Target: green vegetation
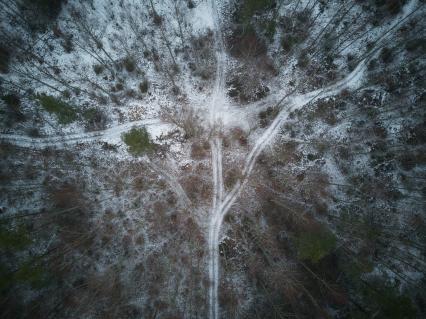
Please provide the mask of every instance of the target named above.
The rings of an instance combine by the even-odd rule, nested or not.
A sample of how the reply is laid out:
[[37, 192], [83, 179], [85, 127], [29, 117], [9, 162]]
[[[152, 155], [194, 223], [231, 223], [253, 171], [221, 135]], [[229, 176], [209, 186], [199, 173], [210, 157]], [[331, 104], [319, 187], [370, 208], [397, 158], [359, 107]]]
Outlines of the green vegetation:
[[87, 121], [89, 122], [94, 120], [96, 118], [99, 111], [97, 108], [88, 108], [90, 109], [86, 109], [83, 113], [83, 118]]
[[363, 285], [360, 292], [368, 303], [373, 305], [377, 309], [375, 317], [381, 319], [412, 319], [416, 318], [416, 309], [409, 297], [400, 293], [397, 286], [384, 285], [377, 277], [371, 281], [369, 285]]
[[290, 16], [283, 17], [281, 22], [282, 28], [282, 32], [281, 45], [284, 51], [284, 52], [288, 53], [296, 46], [305, 41], [309, 34], [310, 17], [310, 13], [307, 11], [302, 11]]
[[40, 103], [43, 109], [52, 114], [56, 115], [57, 119], [60, 124], [68, 124], [80, 119], [85, 121], [86, 129], [91, 130], [89, 131], [104, 129], [108, 121], [106, 114], [100, 109], [95, 107], [88, 108], [84, 110], [79, 110], [73, 106], [64, 101], [59, 98], [43, 94], [41, 94], [36, 96], [36, 98]]
[[117, 83], [115, 86], [115, 90], [117, 91], [121, 91], [125, 88], [124, 87], [122, 83]]
[[310, 62], [307, 52], [303, 51], [302, 51], [298, 58], [297, 66], [303, 69], [307, 67], [308, 66]]
[[383, 63], [387, 64], [391, 62], [392, 62], [393, 56], [391, 48], [385, 47], [381, 50], [380, 56], [380, 60], [381, 59]]
[[93, 64], [93, 69], [96, 75], [97, 75], [101, 74], [104, 70], [104, 66], [100, 64], [95, 64], [94, 66]]
[[1, 97], [1, 98], [6, 104], [9, 108], [18, 110], [20, 107], [20, 99], [18, 95], [11, 93], [13, 94], [8, 94]]
[[65, 1], [63, 0], [24, 0], [20, 5], [21, 10], [26, 18], [26, 21], [31, 31], [37, 32], [46, 30], [49, 25], [55, 20], [61, 11], [62, 5]]
[[134, 59], [131, 57], [126, 57], [123, 62], [124, 64], [124, 66], [127, 72], [132, 72], [134, 71], [136, 67], [136, 63]]
[[276, 27], [277, 25], [275, 20], [272, 20], [268, 22], [264, 28], [266, 37], [271, 41], [272, 41], [274, 36], [276, 32]]
[[296, 35], [290, 34], [286, 34], [288, 35], [284, 35], [281, 40], [281, 45], [285, 52], [290, 52], [294, 45], [298, 44], [300, 42], [298, 37]]
[[417, 50], [424, 54], [426, 53], [426, 39], [420, 38], [415, 38], [415, 39], [407, 41], [407, 42], [405, 45], [406, 50], [410, 52], [413, 52]]
[[66, 90], [62, 92], [62, 96], [66, 99], [70, 99], [71, 97], [71, 92], [68, 90]]
[[391, 14], [393, 15], [398, 14], [401, 10], [403, 6], [407, 1], [405, 0], [374, 0], [374, 5], [383, 11], [385, 10]]
[[336, 239], [333, 233], [324, 227], [318, 227], [318, 228], [302, 233], [297, 239], [297, 247], [299, 255], [302, 259], [310, 260], [311, 262], [316, 263], [331, 252], [335, 247], [336, 243]]
[[265, 42], [258, 34], [255, 29], [252, 25], [248, 25], [243, 28], [239, 27], [234, 30], [230, 40], [231, 50], [231, 54], [236, 57], [258, 57], [266, 55], [267, 49]]
[[[344, 232], [352, 230], [358, 232], [361, 236], [366, 242], [371, 243], [375, 242], [380, 236], [380, 225], [373, 222], [370, 218], [366, 217], [358, 217], [355, 215], [350, 213], [350, 210], [345, 212], [341, 212], [341, 216], [340, 223], [337, 224], [339, 231]], [[359, 186], [361, 184], [359, 181], [354, 179], [354, 181], [357, 181]]]
[[87, 109], [82, 112], [82, 116], [85, 121], [85, 126], [87, 130], [91, 131], [96, 130], [100, 130], [105, 129], [108, 119], [105, 114], [100, 108], [92, 107]]
[[139, 84], [139, 88], [141, 92], [142, 93], [147, 93], [149, 85], [148, 81], [145, 79], [144, 81]]
[[271, 8], [274, 4], [275, 6], [275, 0], [245, 0], [242, 5], [240, 11], [240, 18], [242, 23], [247, 24], [253, 15], [258, 11], [262, 11]]
[[21, 104], [20, 97], [15, 93], [11, 93], [1, 97], [1, 98], [4, 102], [6, 105], [7, 109], [7, 113], [9, 113], [14, 121], [25, 121], [25, 116], [21, 111], [20, 106], [21, 108]]
[[[27, 260], [19, 263], [16, 271], [9, 269], [3, 259], [0, 268], [0, 291], [7, 290], [17, 283], [28, 284], [33, 288], [40, 288], [46, 285], [45, 281], [46, 275], [42, 268], [36, 265], [32, 258], [27, 258]], [[10, 225], [0, 224], [0, 249], [5, 255], [9, 257], [26, 249], [32, 243], [27, 228], [22, 225], [11, 229]]]
[[9, 288], [12, 282], [12, 279], [10, 275], [9, 276], [9, 271], [4, 265], [0, 263], [0, 296], [2, 296], [2, 292], [8, 288]]
[[192, 0], [188, 0], [187, 2], [187, 6], [190, 10], [191, 9], [195, 8], [195, 6]]
[[31, 4], [35, 6], [41, 10], [46, 10], [49, 12], [56, 12], [58, 13], [61, 8], [63, 0], [24, 0], [24, 4], [27, 5]]
[[0, 224], [0, 249], [5, 251], [6, 250], [21, 250], [27, 247], [31, 242], [31, 241], [25, 228], [21, 226], [13, 230], [9, 229], [3, 225]]
[[244, 35], [248, 30], [248, 34], [254, 32], [254, 27], [268, 39], [269, 39], [271, 42], [276, 32], [277, 24], [274, 17], [273, 19], [264, 17], [264, 16], [259, 17], [256, 21], [252, 21], [252, 17], [257, 13], [261, 14], [274, 7], [277, 2], [274, 0], [245, 0], [239, 5], [234, 14], [234, 21], [238, 24], [243, 25]]
[[0, 293], [11, 289], [14, 285], [18, 284], [22, 284], [29, 285], [33, 289], [40, 289], [46, 287], [49, 283], [48, 275], [46, 271], [40, 266], [35, 264], [34, 261], [30, 260], [19, 266], [19, 269], [15, 271], [8, 269], [3, 266], [0, 266]]
[[122, 139], [127, 146], [128, 146], [128, 150], [132, 155], [137, 156], [152, 152], [154, 149], [154, 145], [151, 141], [149, 134], [144, 126], [143, 128], [132, 128], [129, 132], [122, 134]]
[[52, 96], [43, 94], [37, 96], [37, 99], [45, 110], [56, 115], [60, 124], [68, 124], [73, 122], [77, 120], [78, 116], [77, 112], [72, 106], [65, 102], [59, 99]]
[[10, 56], [10, 52], [9, 51], [5, 46], [1, 45], [0, 48], [0, 73], [8, 73], [9, 69]]
[[416, 311], [410, 299], [406, 296], [401, 296], [397, 295], [393, 289], [388, 289], [382, 294], [378, 295], [378, 300], [382, 310], [382, 314], [378, 318], [396, 319], [403, 318], [407, 319], [416, 317]]
[[13, 277], [16, 282], [28, 284], [35, 289], [39, 289], [44, 287], [49, 283], [46, 279], [46, 272], [40, 266], [35, 264], [32, 262], [25, 262], [14, 275]]

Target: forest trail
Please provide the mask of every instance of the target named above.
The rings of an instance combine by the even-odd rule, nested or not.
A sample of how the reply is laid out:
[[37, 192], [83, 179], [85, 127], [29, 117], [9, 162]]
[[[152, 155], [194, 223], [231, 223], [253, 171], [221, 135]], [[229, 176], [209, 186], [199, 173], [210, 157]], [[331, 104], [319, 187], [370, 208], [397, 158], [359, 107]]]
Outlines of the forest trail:
[[282, 107], [280, 112], [271, 124], [256, 141], [245, 162], [242, 173], [242, 179], [236, 183], [231, 191], [225, 197], [223, 184], [222, 151], [222, 141], [215, 130], [219, 126], [217, 114], [219, 109], [224, 107], [220, 104], [226, 103], [225, 95], [226, 57], [218, 13], [215, 0], [211, 1], [215, 24], [214, 30], [217, 65], [215, 84], [211, 98], [210, 113], [210, 124], [215, 134], [210, 142], [211, 147], [212, 165], [213, 193], [212, 206], [209, 223], [208, 244], [208, 268], [210, 285], [209, 290], [209, 319], [219, 319], [218, 289], [220, 280], [219, 271], [219, 241], [220, 231], [224, 218], [240, 194], [255, 164], [258, 157], [262, 151], [278, 133], [280, 127], [291, 111], [298, 109], [312, 101], [334, 95], [345, 89], [358, 87], [365, 71], [365, 61], [361, 62], [355, 70], [342, 80], [325, 88], [301, 95], [292, 95], [283, 97], [276, 105], [280, 106], [285, 100], [289, 100], [287, 107]]
[[60, 148], [78, 144], [87, 143], [95, 141], [99, 141], [110, 142], [114, 139], [120, 139], [122, 133], [129, 131], [132, 127], [145, 126], [157, 126], [163, 124], [159, 119], [152, 118], [154, 119], [149, 119], [134, 121], [108, 128], [104, 130], [82, 133], [78, 133], [66, 135], [60, 135], [44, 137], [31, 137], [23, 135], [9, 134], [0, 134], [0, 142], [6, 142], [22, 148], [29, 148], [42, 149], [46, 147], [53, 147]]
[[[303, 94], [292, 94], [283, 96], [275, 106], [280, 108], [279, 113], [269, 126], [260, 136], [255, 142], [253, 147], [246, 158], [245, 164], [242, 171], [242, 178], [234, 186], [224, 199], [222, 205], [219, 209], [223, 216], [220, 218], [223, 219], [238, 197], [247, 181], [253, 169], [257, 159], [265, 147], [270, 144], [279, 132], [280, 128], [291, 112], [302, 108], [309, 103], [312, 103], [320, 99], [336, 96], [345, 90], [354, 90], [359, 89], [362, 85], [367, 69], [368, 62], [377, 55], [377, 49], [381, 47], [382, 43], [391, 35], [395, 28], [403, 23], [418, 10], [417, 1], [413, 0], [406, 5], [402, 13], [396, 17], [384, 35], [377, 39], [375, 46], [370, 54], [360, 61], [355, 69], [344, 78], [326, 87], [322, 88]], [[281, 105], [285, 103], [285, 106]]]
[[[278, 134], [281, 126], [288, 117], [290, 113], [318, 100], [338, 95], [345, 90], [355, 90], [361, 87], [369, 61], [376, 55], [377, 50], [373, 49], [371, 54], [360, 61], [355, 69], [344, 78], [326, 87], [303, 94], [290, 94], [283, 97], [274, 105], [281, 109], [276, 117], [269, 126], [255, 141], [253, 147], [247, 156], [242, 171], [242, 177], [227, 194], [224, 194], [222, 164], [222, 139], [216, 135], [211, 142], [213, 187], [214, 187], [211, 213], [209, 224], [208, 247], [208, 262], [210, 286], [209, 291], [209, 319], [219, 319], [218, 289], [220, 280], [219, 273], [219, 239], [220, 231], [224, 218], [241, 193], [252, 171], [259, 156], [266, 146], [270, 144]], [[217, 114], [221, 103], [225, 103], [225, 90], [224, 86], [226, 72], [225, 68], [226, 58], [218, 14], [215, 0], [211, 0], [215, 24], [215, 39], [217, 62], [217, 70], [210, 111], [210, 124], [214, 130], [219, 123]], [[390, 31], [403, 22], [417, 10], [410, 10], [417, 1], [411, 1], [405, 8], [404, 12], [399, 16], [391, 26]], [[379, 39], [376, 44], [376, 49], [387, 38], [388, 34]]]
[[279, 132], [280, 128], [291, 112], [300, 109], [309, 103], [324, 98], [336, 95], [345, 89], [356, 89], [361, 85], [366, 65], [365, 61], [362, 61], [355, 70], [342, 80], [325, 88], [300, 95], [292, 95], [283, 97], [276, 105], [277, 107], [286, 102], [285, 106], [281, 106], [281, 109], [279, 113], [269, 126], [254, 143], [253, 147], [246, 158], [242, 172], [242, 176], [241, 180], [237, 182], [229, 193], [224, 198], [219, 209], [221, 216], [221, 221], [235, 202], [241, 192], [249, 177], [259, 156], [266, 146], [269, 145]]
[[214, 27], [215, 49], [217, 63], [215, 83], [211, 99], [210, 112], [210, 126], [214, 133], [210, 143], [211, 147], [212, 165], [213, 193], [212, 205], [209, 223], [208, 246], [208, 269], [210, 285], [208, 298], [209, 298], [209, 319], [219, 319], [218, 291], [219, 283], [219, 235], [222, 222], [220, 217], [222, 214], [219, 209], [222, 205], [224, 189], [223, 183], [222, 150], [222, 141], [216, 131], [220, 124], [218, 121], [218, 109], [222, 108], [226, 102], [225, 95], [226, 57], [223, 39], [221, 31], [220, 22], [215, 0], [211, 0], [211, 8], [214, 19]]
[[[310, 103], [340, 94], [343, 90], [356, 90], [362, 86], [370, 56], [365, 57], [352, 72], [342, 79], [326, 87], [303, 94], [290, 93], [280, 98], [280, 93], [272, 93], [264, 100], [254, 103], [238, 114], [242, 115], [249, 110], [253, 115], [258, 111], [256, 107], [274, 103], [279, 112], [266, 129], [260, 131], [256, 130], [257, 136], [250, 141], [251, 148], [246, 156], [241, 173], [241, 177], [229, 191], [225, 192], [224, 187], [222, 150], [223, 139], [220, 131], [222, 114], [229, 111], [225, 83], [227, 68], [227, 57], [216, 0], [210, 0], [211, 11], [214, 21], [214, 46], [217, 64], [214, 85], [210, 99], [210, 106], [209, 111], [206, 115], [212, 133], [210, 139], [213, 193], [212, 200], [212, 206], [208, 216], [207, 263], [209, 280], [208, 297], [208, 315], [210, 319], [220, 319], [220, 311], [218, 294], [220, 279], [220, 258], [219, 253], [220, 233], [224, 218], [240, 196], [254, 168], [260, 154], [280, 134], [280, 129], [292, 112], [301, 109]], [[65, 148], [71, 145], [76, 145], [93, 142], [108, 142], [120, 140], [121, 134], [129, 130], [134, 126], [157, 126], [168, 125], [154, 118], [121, 124], [101, 131], [35, 138], [27, 136], [10, 134], [0, 134], [0, 142], [9, 143], [19, 147], [41, 149], [47, 147]], [[152, 167], [158, 172], [162, 173], [179, 198], [183, 207], [189, 207], [193, 205], [175, 175], [175, 171], [168, 171], [152, 162]], [[417, 1], [413, 0], [405, 7], [403, 12], [391, 25], [385, 36], [377, 39], [375, 48], [372, 53], [373, 57], [386, 39], [388, 33], [414, 13]], [[236, 120], [240, 121], [241, 117]]]

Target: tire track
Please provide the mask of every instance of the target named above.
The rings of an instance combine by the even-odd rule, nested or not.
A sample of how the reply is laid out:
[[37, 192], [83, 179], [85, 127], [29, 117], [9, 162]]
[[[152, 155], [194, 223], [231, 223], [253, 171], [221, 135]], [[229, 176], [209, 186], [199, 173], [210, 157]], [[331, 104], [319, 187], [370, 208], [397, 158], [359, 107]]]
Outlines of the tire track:
[[310, 102], [314, 102], [319, 99], [329, 97], [337, 94], [346, 89], [355, 89], [360, 86], [366, 67], [366, 61], [362, 61], [347, 77], [326, 88], [310, 92], [306, 94], [285, 97], [276, 105], [279, 105], [283, 103], [285, 99], [289, 100], [287, 107], [282, 108], [282, 109], [271, 124], [256, 141], [252, 149], [246, 159], [242, 172], [243, 178], [235, 184], [233, 188], [224, 199], [219, 209], [221, 213], [221, 219], [223, 219], [240, 194], [247, 181], [249, 176], [253, 169], [257, 159], [263, 150], [273, 139], [278, 133], [281, 126], [291, 112], [300, 109]]
[[0, 134], [0, 142], [6, 142], [22, 148], [36, 148], [34, 149], [49, 147], [55, 147], [59, 148], [68, 146], [96, 141], [101, 141], [110, 142], [114, 139], [119, 138], [121, 134], [129, 130], [133, 127], [144, 126], [151, 126], [163, 124], [160, 120], [155, 118], [153, 119], [149, 119], [131, 122], [119, 125], [100, 131], [82, 133], [78, 133], [60, 136], [56, 136], [40, 137], [38, 138], [14, 134]]
[[[208, 233], [208, 270], [210, 283], [208, 297], [209, 319], [219, 319], [218, 291], [219, 283], [219, 236], [221, 224], [221, 213], [218, 209], [221, 205], [223, 198], [224, 189], [223, 184], [222, 151], [222, 142], [219, 136], [215, 136], [210, 142], [211, 147], [212, 165], [213, 192], [212, 207], [210, 217]], [[214, 133], [216, 129], [219, 125], [217, 115], [220, 103], [225, 103], [225, 99], [224, 95], [226, 56], [219, 18], [215, 0], [211, 0], [211, 7], [214, 18], [214, 29], [215, 49], [217, 64], [215, 82], [211, 99], [210, 114], [210, 125]]]

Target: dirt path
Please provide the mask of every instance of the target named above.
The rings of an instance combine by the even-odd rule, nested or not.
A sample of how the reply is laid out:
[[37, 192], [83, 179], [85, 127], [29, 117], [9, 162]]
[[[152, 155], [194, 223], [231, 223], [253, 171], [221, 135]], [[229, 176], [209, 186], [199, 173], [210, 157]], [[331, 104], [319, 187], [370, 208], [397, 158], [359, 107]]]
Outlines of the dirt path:
[[[358, 63], [356, 68], [349, 74], [341, 80], [324, 88], [319, 89], [305, 94], [284, 96], [277, 104], [281, 110], [269, 127], [265, 130], [255, 142], [253, 147], [246, 158], [244, 167], [243, 167], [241, 180], [237, 182], [229, 193], [225, 196], [221, 205], [218, 209], [221, 213], [221, 221], [223, 219], [237, 199], [253, 169], [258, 157], [265, 147], [271, 143], [278, 133], [280, 128], [291, 112], [302, 108], [309, 103], [315, 102], [320, 99], [337, 95], [346, 90], [355, 90], [361, 87], [367, 68], [368, 62], [376, 56], [373, 54]], [[386, 33], [386, 36], [380, 38], [376, 43], [376, 47], [380, 47], [381, 43], [392, 34], [388, 31], [394, 31], [395, 27], [405, 22], [408, 17], [417, 11], [417, 1], [411, 1], [405, 6], [403, 11], [393, 22]], [[375, 52], [374, 48], [372, 51]]]
[[[208, 268], [210, 285], [209, 290], [209, 319], [219, 319], [218, 289], [220, 280], [219, 271], [219, 242], [220, 230], [225, 216], [235, 202], [242, 190], [255, 164], [258, 157], [262, 151], [271, 141], [277, 134], [283, 122], [291, 111], [298, 109], [312, 101], [339, 93], [344, 89], [350, 89], [358, 86], [365, 70], [365, 64], [363, 60], [352, 73], [342, 80], [328, 87], [302, 95], [298, 95], [282, 98], [279, 104], [288, 101], [286, 107], [283, 107], [278, 115], [271, 124], [256, 141], [253, 148], [247, 156], [243, 170], [243, 178], [237, 182], [231, 191], [225, 197], [223, 182], [222, 155], [222, 141], [220, 137], [214, 136], [210, 142], [212, 159], [213, 197], [209, 223], [208, 246]], [[220, 103], [226, 103], [225, 95], [226, 57], [220, 26], [219, 18], [215, 1], [211, 1], [213, 15], [215, 20], [215, 45], [217, 61], [217, 68], [215, 84], [213, 91], [210, 109], [210, 124], [213, 130], [218, 126], [217, 119], [217, 110], [224, 107]]]
[[213, 181], [213, 194], [212, 207], [209, 224], [208, 249], [208, 253], [209, 279], [211, 284], [209, 288], [209, 318], [218, 318], [218, 297], [219, 275], [219, 238], [220, 228], [222, 223], [220, 219], [221, 213], [220, 209], [223, 199], [223, 194], [224, 190], [223, 183], [222, 160], [222, 143], [221, 139], [216, 137], [211, 142]]
[[[210, 142], [211, 147], [212, 165], [213, 191], [212, 207], [210, 215], [208, 241], [208, 269], [210, 285], [209, 288], [209, 319], [215, 319], [219, 318], [218, 292], [219, 282], [219, 235], [222, 222], [220, 217], [222, 214], [219, 209], [222, 205], [224, 189], [223, 184], [222, 151], [222, 139], [218, 136], [214, 136]], [[221, 31], [220, 22], [215, 0], [211, 0], [211, 7], [214, 18], [214, 26], [215, 50], [217, 63], [216, 76], [210, 107], [210, 125], [214, 133], [219, 125], [217, 116], [219, 108], [223, 108], [223, 104], [226, 103], [225, 92], [226, 60], [226, 56]]]
[[215, 130], [221, 125], [218, 122], [218, 112], [223, 109], [226, 103], [225, 90], [226, 64], [226, 57], [219, 17], [215, 0], [211, 0], [211, 8], [214, 19], [214, 29], [215, 49], [217, 66], [216, 67], [216, 78], [211, 99], [210, 112], [210, 124], [211, 128], [215, 134], [210, 142], [211, 148], [213, 189], [212, 208], [210, 213], [208, 243], [208, 268], [210, 284], [209, 289], [209, 318], [214, 319], [219, 318], [219, 303], [218, 299], [219, 279], [219, 238], [220, 228], [222, 224], [221, 218], [222, 214], [219, 208], [222, 204], [224, 191], [223, 182], [222, 153], [222, 141]]
[[[287, 119], [291, 112], [302, 108], [311, 102], [339, 94], [344, 90], [355, 90], [361, 86], [364, 78], [366, 67], [371, 57], [361, 61], [355, 69], [343, 79], [327, 87], [304, 94], [291, 94], [279, 99], [276, 93], [268, 102], [279, 100], [275, 106], [281, 110], [269, 126], [258, 136], [245, 160], [241, 177], [229, 192], [225, 194], [223, 176], [222, 141], [220, 130], [220, 118], [219, 113], [227, 109], [227, 101], [225, 91], [225, 86], [227, 59], [221, 28], [220, 20], [215, 0], [210, 0], [211, 8], [214, 19], [214, 27], [215, 51], [217, 63], [216, 76], [211, 99], [211, 103], [208, 116], [210, 127], [213, 133], [210, 140], [213, 190], [212, 205], [208, 222], [208, 234], [207, 243], [208, 247], [207, 264], [210, 284], [208, 294], [208, 314], [210, 319], [220, 319], [218, 293], [220, 278], [219, 247], [221, 226], [226, 215], [238, 198], [245, 186], [259, 156], [266, 146], [270, 144], [278, 134], [282, 125]], [[119, 125], [102, 131], [51, 137], [35, 138], [17, 135], [0, 134], [0, 142], [6, 142], [21, 147], [35, 148], [54, 147], [62, 147], [95, 141], [109, 141], [120, 138], [121, 134], [134, 126], [153, 126], [164, 125], [159, 119], [148, 119]], [[152, 167], [163, 174], [180, 199], [183, 206], [189, 207], [191, 203], [188, 197], [176, 178], [174, 172], [170, 171], [151, 163]], [[403, 14], [392, 24], [393, 28], [406, 19], [413, 11], [407, 10], [414, 7], [417, 1], [411, 1], [406, 7]], [[377, 41], [376, 45], [378, 49], [380, 42], [384, 42], [385, 36]], [[262, 101], [252, 105], [254, 109], [259, 104], [267, 102]]]
[[58, 136], [40, 137], [38, 138], [21, 135], [11, 134], [0, 134], [0, 142], [6, 142], [22, 148], [34, 148], [38, 149], [48, 147], [53, 147], [60, 148], [72, 145], [92, 142], [95, 141], [101, 141], [110, 142], [115, 139], [120, 139], [122, 133], [126, 132], [135, 126], [157, 126], [163, 124], [159, 119], [147, 119], [143, 120], [130, 122], [112, 127], [104, 130], [91, 132], [71, 134], [68, 135]]

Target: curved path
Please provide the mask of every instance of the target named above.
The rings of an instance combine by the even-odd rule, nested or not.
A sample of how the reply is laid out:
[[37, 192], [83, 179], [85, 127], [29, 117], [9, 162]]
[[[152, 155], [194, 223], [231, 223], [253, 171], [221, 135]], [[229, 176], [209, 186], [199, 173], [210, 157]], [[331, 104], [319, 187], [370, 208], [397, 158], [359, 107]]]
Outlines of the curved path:
[[[210, 319], [216, 319], [220, 318], [218, 298], [218, 291], [220, 279], [219, 272], [219, 245], [220, 231], [224, 218], [240, 195], [250, 175], [259, 156], [266, 146], [270, 144], [279, 132], [280, 128], [291, 112], [302, 108], [309, 103], [319, 99], [334, 96], [345, 90], [353, 90], [360, 87], [365, 74], [366, 66], [374, 54], [380, 49], [383, 42], [395, 28], [416, 12], [417, 0], [410, 1], [385, 34], [376, 41], [376, 45], [370, 56], [361, 61], [353, 71], [343, 79], [327, 87], [301, 95], [291, 94], [283, 97], [274, 105], [282, 109], [266, 130], [263, 131], [255, 141], [251, 150], [246, 157], [241, 178], [228, 193], [224, 191], [222, 159], [222, 140], [217, 129], [220, 125], [218, 113], [228, 105], [225, 94], [226, 54], [220, 25], [220, 21], [216, 5], [216, 0], [210, 0], [211, 7], [214, 20], [214, 34], [217, 65], [215, 82], [212, 95], [209, 116], [210, 125], [213, 132], [210, 143], [211, 147], [211, 155], [213, 187], [212, 209], [209, 218], [208, 241], [208, 258], [207, 262], [210, 284], [208, 294], [208, 311]], [[52, 147], [63, 147], [96, 141], [105, 141], [109, 142], [120, 137], [122, 133], [128, 131], [131, 127], [145, 125], [145, 126], [162, 125], [161, 121], [156, 118], [122, 124], [102, 131], [51, 137], [35, 138], [18, 135], [0, 134], [0, 142], [6, 142], [21, 147], [35, 148]], [[172, 173], [168, 172], [163, 173], [168, 181], [182, 200], [183, 206], [191, 204], [184, 191]], [[154, 165], [157, 170], [163, 171], [163, 169]], [[276, 93], [274, 99], [278, 100]]]
[[[360, 88], [363, 81], [368, 62], [377, 52], [382, 42], [388, 37], [391, 30], [393, 30], [417, 10], [412, 8], [418, 2], [414, 0], [405, 6], [402, 14], [396, 18], [389, 29], [376, 43], [376, 48], [368, 56], [361, 60], [355, 69], [343, 79], [329, 86], [301, 95], [292, 94], [282, 97], [276, 105], [282, 107], [279, 113], [270, 125], [259, 137], [255, 142], [253, 147], [246, 158], [242, 173], [242, 177], [227, 194], [224, 194], [222, 165], [222, 142], [219, 136], [214, 137], [211, 142], [213, 186], [214, 186], [212, 208], [209, 224], [208, 245], [208, 262], [210, 286], [209, 291], [209, 319], [216, 319], [220, 318], [218, 301], [219, 273], [219, 238], [221, 226], [226, 215], [239, 196], [251, 173], [258, 157], [263, 150], [274, 138], [278, 133], [280, 128], [291, 112], [300, 109], [309, 103], [339, 94], [344, 90], [354, 90]], [[215, 0], [211, 0], [212, 9], [216, 26], [214, 31], [216, 44], [217, 68], [215, 86], [213, 92], [210, 113], [210, 123], [214, 129], [217, 125], [217, 111], [221, 104], [226, 102], [224, 95], [225, 90], [224, 86], [226, 57]], [[285, 103], [284, 107], [280, 105]]]
[[289, 100], [287, 107], [283, 108], [271, 124], [257, 140], [247, 157], [242, 172], [242, 179], [237, 182], [229, 193], [224, 196], [222, 165], [221, 138], [215, 137], [211, 142], [213, 181], [214, 188], [212, 210], [209, 223], [208, 249], [209, 251], [208, 259], [210, 285], [209, 290], [209, 318], [214, 319], [219, 319], [218, 291], [219, 281], [219, 237], [220, 231], [224, 218], [240, 194], [252, 171], [258, 157], [262, 151], [273, 139], [277, 134], [282, 124], [288, 116], [290, 112], [301, 108], [310, 102], [330, 96], [335, 95], [345, 89], [357, 88], [361, 83], [365, 68], [365, 64], [363, 60], [355, 70], [344, 79], [324, 89], [297, 96], [290, 96], [282, 99], [278, 104], [284, 103], [284, 99]]

